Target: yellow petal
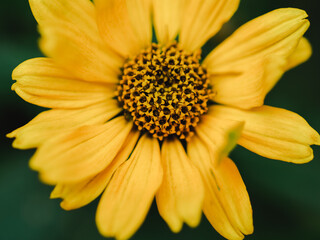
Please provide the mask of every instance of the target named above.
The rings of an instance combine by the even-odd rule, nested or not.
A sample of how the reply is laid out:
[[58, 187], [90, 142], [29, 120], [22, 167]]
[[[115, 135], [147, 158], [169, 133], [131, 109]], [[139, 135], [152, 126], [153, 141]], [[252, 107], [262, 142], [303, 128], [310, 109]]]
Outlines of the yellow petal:
[[142, 49], [148, 47], [151, 43], [152, 38], [151, 15], [151, 0], [95, 0], [95, 2], [97, 13], [97, 22], [102, 37], [107, 44], [124, 57], [133, 56], [137, 54]]
[[212, 156], [215, 165], [219, 165], [222, 159], [228, 156], [228, 155], [233, 149], [236, 145], [239, 138], [240, 138], [243, 127], [243, 122], [239, 121], [229, 120], [222, 120], [209, 113], [206, 115], [202, 116], [201, 121], [196, 128], [196, 132], [200, 139], [206, 144], [208, 148], [212, 149]]
[[80, 181], [95, 175], [107, 167], [117, 154], [124, 142], [132, 127], [132, 123], [127, 122], [123, 117], [118, 117], [105, 124], [80, 127], [73, 131], [61, 134], [53, 137], [40, 146], [30, 161], [30, 168], [40, 171], [40, 176], [43, 181], [50, 184], [56, 184], [60, 182], [70, 183]]
[[78, 127], [86, 125], [101, 124], [109, 120], [121, 111], [116, 100], [111, 99], [107, 101], [85, 108], [72, 110], [58, 109], [51, 110], [40, 113], [40, 114], [27, 124], [8, 134], [7, 137], [12, 138], [16, 138], [13, 143], [13, 147], [21, 149], [36, 148], [50, 138], [66, 131], [71, 131]]
[[197, 0], [187, 0], [186, 3], [186, 8], [184, 12], [184, 17], [182, 21], [181, 32], [179, 38], [179, 40], [184, 49], [191, 51], [201, 48], [203, 44], [217, 33], [221, 28], [223, 24], [229, 20], [237, 9], [240, 1], [238, 0], [205, 0], [201, 1]]
[[[228, 79], [233, 75], [236, 79], [240, 74], [245, 76], [254, 71], [263, 72], [263, 77], [256, 80], [261, 81], [265, 88], [262, 99], [276, 83], [288, 67], [285, 67], [289, 64], [290, 58], [295, 51], [303, 35], [309, 26], [309, 21], [305, 19], [308, 15], [302, 10], [291, 8], [285, 9], [278, 9], [268, 13], [249, 22], [241, 27], [208, 55], [203, 64], [211, 75], [213, 79], [217, 75], [222, 82], [224, 77]], [[239, 91], [243, 92], [247, 90], [238, 83], [233, 92]], [[223, 103], [233, 105], [224, 100]], [[261, 68], [259, 69], [252, 70], [255, 68]]]
[[153, 8], [154, 26], [158, 42], [162, 44], [166, 44], [171, 42], [175, 40], [181, 27], [182, 20], [186, 1], [184, 0], [154, 0], [153, 3]]
[[163, 174], [160, 159], [160, 147], [157, 139], [144, 135], [139, 141], [129, 160], [124, 163], [116, 172], [107, 187], [102, 197], [98, 206], [96, 218], [97, 226], [101, 234], [107, 237], [114, 237], [117, 239], [127, 239], [131, 237], [143, 222], [146, 216], [152, 202], [155, 194], [161, 183]]
[[215, 94], [213, 96], [213, 100], [218, 103], [224, 104], [240, 108], [249, 109], [254, 107], [263, 105], [264, 100], [265, 96], [265, 87], [263, 79], [264, 77], [264, 72], [260, 65], [247, 71], [242, 74], [218, 75], [212, 75], [210, 78]]
[[29, 102], [43, 107], [54, 108], [79, 108], [84, 107], [111, 99], [114, 95], [114, 85], [105, 85], [94, 83], [85, 82], [72, 77], [70, 74], [54, 63], [52, 59], [46, 58], [34, 58], [26, 61], [20, 64], [12, 73], [12, 78], [18, 82], [13, 84], [12, 88], [20, 97]]
[[306, 61], [310, 58], [312, 53], [312, 49], [311, 45], [307, 39], [303, 37], [300, 41], [297, 47], [293, 53], [291, 54], [287, 60], [286, 70], [293, 68]]
[[78, 208], [83, 206], [89, 203], [98, 197], [106, 187], [114, 173], [122, 163], [126, 161], [133, 150], [140, 134], [139, 131], [132, 130], [128, 136], [122, 147], [117, 155], [110, 165], [105, 169], [101, 172], [92, 178], [87, 179], [83, 181], [72, 184], [59, 183], [55, 188], [51, 194], [50, 198], [62, 198], [61, 207], [66, 210], [70, 210]]
[[250, 234], [253, 232], [252, 213], [251, 204], [245, 186], [239, 173], [234, 163], [228, 158], [224, 159], [219, 166], [215, 167], [212, 163], [213, 163], [211, 151], [197, 136], [194, 136], [187, 146], [189, 156], [192, 162], [196, 165], [200, 172], [205, 186], [205, 197], [203, 210], [207, 218], [214, 228], [223, 236], [228, 239], [236, 240], [237, 239], [243, 239], [243, 234]]
[[213, 106], [210, 110], [212, 114], [221, 119], [230, 119], [245, 122], [243, 133], [238, 143], [251, 151], [268, 158], [290, 162], [299, 163], [304, 163], [313, 159], [313, 152], [310, 146], [314, 144], [320, 145], [320, 136], [304, 119], [297, 114], [283, 109], [273, 107], [265, 106], [247, 111], [221, 106]]
[[180, 232], [184, 221], [191, 227], [196, 227], [200, 222], [202, 211], [202, 206], [204, 195], [204, 189], [200, 174], [190, 161], [180, 141], [175, 138], [172, 140], [165, 140], [162, 146], [161, 153], [161, 158], [164, 171], [164, 178], [162, 184], [157, 193], [156, 198], [158, 209], [161, 216], [166, 221], [173, 232]]
[[39, 25], [42, 37], [40, 41], [40, 48], [46, 55], [54, 58], [59, 64], [67, 69], [74, 75], [84, 80], [100, 82], [116, 82], [118, 73], [120, 68], [124, 60], [112, 52], [108, 47], [104, 45], [99, 33], [96, 22], [96, 18], [94, 6], [89, 0], [80, 0], [75, 2], [67, 0], [29, 0], [32, 11]]

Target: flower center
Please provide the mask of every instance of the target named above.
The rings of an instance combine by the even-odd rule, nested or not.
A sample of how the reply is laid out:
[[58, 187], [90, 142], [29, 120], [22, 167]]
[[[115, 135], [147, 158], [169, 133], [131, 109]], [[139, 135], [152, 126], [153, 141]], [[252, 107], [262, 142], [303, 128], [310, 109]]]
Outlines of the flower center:
[[181, 49], [177, 43], [174, 43], [164, 47], [157, 44], [152, 44], [151, 47], [143, 51], [134, 58], [128, 59], [124, 66], [120, 82], [117, 89], [118, 100], [122, 105], [125, 115], [130, 115], [137, 126], [139, 130], [145, 130], [160, 140], [170, 135], [175, 135], [182, 139], [188, 140], [193, 134], [194, 128], [200, 120], [200, 116], [208, 111], [207, 103], [212, 92], [209, 86], [209, 82], [206, 70], [199, 64], [200, 55], [200, 51], [190, 54]]

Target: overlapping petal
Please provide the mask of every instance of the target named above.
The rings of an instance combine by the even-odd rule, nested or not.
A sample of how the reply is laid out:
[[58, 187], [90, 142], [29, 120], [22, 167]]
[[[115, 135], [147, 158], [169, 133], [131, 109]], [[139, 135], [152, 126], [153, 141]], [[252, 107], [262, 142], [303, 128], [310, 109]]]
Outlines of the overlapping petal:
[[54, 189], [51, 194], [50, 198], [62, 198], [61, 207], [66, 210], [70, 210], [78, 208], [83, 206], [89, 203], [99, 196], [106, 187], [113, 175], [120, 165], [124, 163], [132, 152], [137, 142], [138, 138], [140, 134], [139, 131], [132, 130], [115, 158], [108, 167], [98, 174], [92, 178], [87, 179], [76, 183], [70, 184], [59, 183]]
[[227, 120], [222, 120], [217, 118], [213, 115], [203, 115], [200, 123], [196, 128], [196, 132], [200, 139], [206, 144], [208, 148], [212, 149], [212, 159], [214, 160], [214, 164], [217, 165], [231, 152], [236, 145], [239, 138], [240, 138], [243, 127], [243, 121]]
[[179, 40], [183, 48], [187, 50], [192, 51], [196, 50], [202, 47], [202, 45], [219, 31], [224, 23], [228, 21], [232, 16], [237, 9], [240, 1], [238, 0], [205, 0], [201, 1], [197, 0], [184, 0], [186, 5], [183, 14], [181, 29]]
[[8, 134], [7, 137], [16, 138], [13, 143], [14, 148], [24, 149], [34, 148], [39, 146], [51, 137], [67, 131], [71, 131], [81, 126], [87, 125], [102, 124], [113, 117], [121, 111], [116, 100], [110, 99], [110, 100], [84, 108], [71, 110], [69, 109], [56, 109], [45, 111], [41, 113], [27, 124]]
[[[282, 75], [290, 66], [290, 62], [294, 61], [296, 63], [291, 65], [291, 67], [307, 59], [310, 54], [306, 54], [298, 59], [295, 51], [299, 45], [298, 52], [300, 48], [308, 48], [304, 39], [299, 46], [300, 40], [309, 26], [309, 22], [306, 18], [307, 14], [302, 10], [290, 8], [278, 9], [268, 13], [253, 20], [242, 26], [233, 34], [209, 54], [205, 60], [204, 64], [211, 76], [213, 83], [215, 78], [219, 79], [219, 87], [221, 95], [225, 95], [231, 92], [247, 92], [246, 88], [253, 80], [248, 78], [249, 83], [243, 84], [245, 82], [244, 78], [251, 72], [259, 72], [256, 81], [264, 83], [264, 92], [261, 94], [263, 98], [277, 82]], [[217, 98], [220, 103], [238, 107], [241, 107], [235, 104], [232, 98], [229, 102], [227, 98]], [[254, 105], [249, 103], [256, 98], [247, 98], [248, 103], [242, 108], [262, 106], [261, 100], [257, 101]], [[258, 86], [256, 95], [260, 94], [262, 88]], [[232, 76], [239, 79], [230, 80]], [[233, 89], [231, 89], [231, 80], [233, 83]], [[226, 81], [222, 81], [225, 76]], [[292, 60], [291, 56], [296, 59]], [[261, 78], [261, 71], [263, 74]]]
[[165, 140], [162, 146], [161, 153], [161, 158], [164, 171], [164, 176], [162, 184], [157, 193], [156, 198], [158, 209], [161, 216], [167, 223], [173, 232], [177, 232], [181, 230], [184, 221], [190, 226], [194, 227], [198, 225], [200, 221], [202, 212], [202, 206], [204, 195], [204, 190], [201, 177], [197, 169], [190, 161], [182, 145], [178, 139], [175, 138], [171, 140]]
[[150, 44], [152, 37], [151, 14], [151, 0], [94, 0], [97, 13], [97, 22], [102, 37], [108, 46], [112, 47], [113, 49], [124, 57], [134, 56], [136, 54], [141, 50], [147, 48]]
[[12, 78], [18, 82], [13, 84], [12, 88], [20, 97], [29, 102], [43, 107], [54, 108], [72, 108], [70, 109], [85, 107], [111, 99], [114, 95], [114, 85], [105, 85], [80, 81], [79, 79], [71, 77], [69, 73], [60, 67], [50, 58], [34, 58], [26, 61], [20, 64], [12, 73]]
[[39, 24], [39, 29], [42, 36], [40, 43], [40, 48], [46, 55], [55, 59], [61, 66], [66, 68], [75, 76], [87, 81], [106, 82], [117, 83], [117, 75], [120, 73], [119, 68], [123, 64], [123, 60], [102, 42], [96, 23], [96, 15], [94, 5], [88, 0], [80, 0], [75, 3], [68, 0], [29, 0], [33, 14]]
[[154, 138], [150, 138], [144, 134], [139, 141], [129, 160], [124, 163], [115, 173], [101, 198], [97, 211], [96, 220], [98, 228], [101, 234], [108, 237], [114, 237], [117, 239], [129, 239], [133, 234], [142, 223], [146, 216], [152, 202], [155, 194], [161, 184], [163, 173], [160, 160], [160, 149], [158, 141]]
[[102, 125], [82, 126], [73, 131], [61, 134], [53, 137], [40, 146], [30, 161], [30, 167], [40, 172], [40, 178], [45, 182], [51, 184], [56, 184], [61, 182], [66, 183], [70, 183], [80, 181], [95, 175], [108, 166], [117, 154], [124, 142], [132, 127], [132, 123], [128, 123], [123, 117], [118, 117]]
[[304, 163], [313, 159], [313, 152], [310, 146], [314, 144], [320, 145], [320, 136], [304, 119], [297, 114], [286, 110], [273, 107], [265, 106], [246, 111], [218, 105], [211, 107], [210, 115], [214, 116], [221, 119], [230, 119], [238, 121], [244, 121], [245, 123], [242, 135], [238, 143], [251, 151], [268, 158], [290, 162], [299, 163]]
[[214, 166], [212, 156], [213, 156], [212, 151], [202, 140], [195, 135], [187, 147], [188, 155], [193, 163], [200, 171], [205, 187], [205, 197], [203, 210], [207, 218], [214, 228], [223, 236], [228, 239], [236, 240], [237, 239], [243, 239], [243, 234], [251, 234], [253, 231], [252, 214], [252, 210], [248, 194], [245, 186], [235, 164], [228, 158], [223, 159], [219, 165], [220, 166]]

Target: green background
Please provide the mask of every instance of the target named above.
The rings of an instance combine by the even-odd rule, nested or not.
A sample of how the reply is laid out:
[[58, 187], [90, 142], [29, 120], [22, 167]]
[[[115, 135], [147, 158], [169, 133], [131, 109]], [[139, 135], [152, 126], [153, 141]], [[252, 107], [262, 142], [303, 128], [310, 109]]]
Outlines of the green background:
[[[25, 102], [9, 89], [12, 83], [11, 73], [15, 66], [26, 59], [41, 56], [37, 46], [38, 34], [36, 24], [29, 8], [27, 0], [0, 1], [0, 111], [1, 115], [0, 144], [0, 240], [24, 239], [28, 240], [49, 239], [76, 240], [89, 239], [104, 239], [97, 232], [94, 219], [97, 200], [83, 208], [69, 212], [62, 210], [59, 206], [60, 200], [50, 200], [49, 195], [52, 188], [41, 183], [38, 179], [37, 174], [28, 168], [28, 161], [34, 151], [21, 151], [11, 148], [11, 140], [5, 138], [5, 134], [26, 123], [34, 117], [42, 109]], [[256, 155], [238, 146], [231, 156], [236, 163], [246, 184], [253, 205], [255, 233], [245, 239], [270, 240], [302, 239], [311, 240], [320, 239], [320, 147], [315, 147], [315, 159], [310, 163], [303, 165], [295, 165], [267, 159]], [[319, 90], [320, 86], [319, 23], [319, 7], [316, 0], [298, 0], [294, 1], [272, 0], [243, 0], [240, 5], [240, 9], [219, 35], [207, 44], [205, 51], [216, 44], [245, 22], [271, 10], [282, 7], [295, 7], [304, 9], [308, 12], [311, 26], [306, 35], [313, 45], [314, 53], [311, 59], [306, 63], [286, 73], [282, 79], [267, 97], [266, 104], [291, 110], [298, 113], [306, 119], [316, 130], [320, 131]], [[223, 239], [210, 225], [204, 216], [199, 227], [191, 229], [185, 225], [181, 233], [177, 234], [172, 233], [158, 214], [156, 207], [154, 203], [145, 222], [132, 239], [138, 240], [151, 239]]]

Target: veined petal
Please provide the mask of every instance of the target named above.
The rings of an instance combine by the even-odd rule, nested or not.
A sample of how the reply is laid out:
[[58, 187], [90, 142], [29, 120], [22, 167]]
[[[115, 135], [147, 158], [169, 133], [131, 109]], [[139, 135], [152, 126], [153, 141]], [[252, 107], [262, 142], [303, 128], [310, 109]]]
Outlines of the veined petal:
[[183, 48], [188, 50], [193, 51], [200, 48], [203, 44], [217, 33], [221, 28], [223, 24], [229, 20], [237, 9], [240, 1], [238, 0], [205, 0], [201, 1], [197, 0], [190, 0], [186, 2], [186, 7], [184, 13], [184, 17], [182, 21], [181, 32], [179, 38], [179, 40]]
[[200, 139], [206, 144], [208, 148], [212, 149], [212, 154], [213, 164], [217, 165], [231, 152], [236, 145], [239, 138], [240, 138], [243, 127], [243, 122], [239, 121], [231, 120], [222, 120], [210, 114], [210, 112], [206, 115], [202, 116], [201, 121], [196, 128], [196, 132]]
[[81, 126], [87, 125], [102, 124], [113, 117], [121, 111], [116, 100], [110, 98], [110, 100], [84, 108], [72, 110], [66, 109], [56, 109], [45, 111], [41, 113], [27, 124], [8, 134], [7, 137], [12, 138], [16, 138], [13, 143], [14, 148], [25, 149], [36, 148], [52, 137], [64, 132], [73, 130]]
[[181, 27], [186, 0], [155, 0], [153, 3], [153, 12], [155, 32], [156, 32], [158, 42], [164, 44], [170, 43], [175, 40]]
[[53, 60], [48, 58], [34, 58], [26, 61], [20, 64], [12, 73], [12, 78], [18, 82], [13, 84], [12, 88], [20, 97], [29, 102], [43, 107], [54, 108], [79, 108], [84, 107], [110, 99], [114, 96], [114, 85], [105, 85], [87, 82], [74, 78], [67, 72], [55, 64]]
[[114, 237], [117, 239], [126, 239], [130, 238], [142, 223], [146, 216], [152, 202], [155, 194], [161, 183], [163, 174], [160, 159], [160, 147], [157, 139], [144, 135], [139, 141], [129, 160], [124, 163], [116, 172], [107, 187], [98, 205], [96, 218], [97, 226], [101, 234], [107, 237]]
[[184, 221], [191, 227], [196, 227], [200, 222], [202, 211], [202, 206], [204, 195], [204, 189], [200, 174], [190, 161], [180, 141], [175, 138], [172, 140], [165, 140], [162, 146], [161, 153], [161, 158], [164, 171], [164, 178], [162, 184], [157, 193], [156, 198], [158, 209], [161, 216], [166, 221], [173, 232], [180, 232]]
[[108, 167], [98, 174], [92, 178], [87, 179], [83, 181], [72, 184], [67, 184], [61, 183], [57, 184], [51, 194], [50, 198], [62, 198], [63, 200], [60, 205], [63, 209], [68, 210], [79, 208], [89, 203], [99, 196], [106, 187], [114, 173], [122, 163], [126, 161], [133, 150], [137, 142], [138, 138], [140, 134], [139, 131], [132, 130], [115, 158]]
[[212, 115], [222, 119], [230, 119], [245, 122], [243, 133], [238, 143], [251, 151], [268, 158], [290, 162], [299, 163], [304, 163], [313, 159], [313, 152], [310, 146], [314, 144], [320, 145], [320, 136], [304, 119], [297, 114], [283, 109], [267, 106], [265, 106], [247, 111], [232, 108], [223, 106], [214, 106], [210, 109]]
[[31, 160], [30, 163], [31, 168], [40, 171], [40, 178], [45, 182], [51, 184], [56, 184], [60, 182], [69, 183], [80, 181], [95, 175], [107, 167], [117, 154], [124, 142], [132, 127], [132, 123], [128, 123], [123, 117], [118, 117], [105, 124], [101, 125], [82, 126], [73, 131], [61, 134], [53, 137], [40, 146]]
[[152, 37], [151, 16], [151, 0], [94, 0], [97, 12], [97, 21], [101, 36], [107, 44], [124, 57], [131, 56], [137, 54], [140, 50], [145, 48], [151, 44]]
[[[241, 27], [208, 55], [203, 64], [212, 76], [219, 75], [221, 79], [225, 76], [228, 77], [232, 75], [237, 78], [239, 74], [246, 74], [254, 68], [261, 68], [261, 71], [264, 72], [264, 77], [261, 79], [265, 85], [264, 97], [288, 68], [290, 57], [295, 51], [303, 35], [309, 26], [309, 22], [306, 18], [307, 14], [302, 10], [290, 8], [278, 9], [268, 13], [249, 22]], [[240, 91], [244, 91], [240, 84], [234, 87]]]
[[187, 146], [189, 156], [192, 162], [196, 165], [200, 172], [205, 186], [205, 197], [203, 210], [207, 218], [214, 228], [223, 236], [228, 239], [243, 239], [243, 234], [251, 234], [253, 231], [252, 210], [248, 194], [246, 188], [238, 171], [234, 163], [228, 158], [224, 159], [219, 166], [215, 167], [213, 163], [211, 151], [197, 136], [194, 136]]
[[57, 63], [71, 72], [75, 76], [87, 81], [106, 82], [110, 82], [115, 83], [117, 80], [117, 76], [120, 72], [119, 67], [122, 67], [123, 59], [116, 55], [111, 49], [104, 45], [101, 38], [97, 27], [94, 6], [89, 0], [81, 0], [74, 2], [67, 0], [29, 0], [32, 11], [39, 25], [42, 37], [40, 41], [40, 48], [46, 55], [54, 58]]

